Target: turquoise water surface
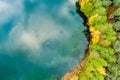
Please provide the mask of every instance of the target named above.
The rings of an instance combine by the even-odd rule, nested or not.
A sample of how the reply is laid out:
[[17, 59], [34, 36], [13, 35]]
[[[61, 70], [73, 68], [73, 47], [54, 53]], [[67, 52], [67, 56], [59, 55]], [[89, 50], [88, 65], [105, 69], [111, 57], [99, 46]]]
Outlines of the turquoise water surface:
[[87, 40], [83, 32], [85, 28], [84, 28], [83, 24], [82, 26], [83, 21], [75, 11], [75, 0], [0, 0], [0, 80], [60, 80], [61, 77], [68, 71], [76, 66], [84, 56], [84, 52], [87, 46]]

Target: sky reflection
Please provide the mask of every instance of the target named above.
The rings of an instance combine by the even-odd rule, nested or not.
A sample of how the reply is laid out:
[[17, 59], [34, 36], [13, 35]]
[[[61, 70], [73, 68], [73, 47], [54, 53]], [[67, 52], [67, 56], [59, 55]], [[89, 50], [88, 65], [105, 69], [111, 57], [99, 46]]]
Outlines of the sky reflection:
[[75, 4], [74, 0], [15, 0], [0, 0], [0, 80], [50, 80], [50, 77], [53, 76], [61, 77], [63, 75], [69, 70], [79, 63], [80, 59], [84, 56], [84, 49], [85, 51], [87, 45], [87, 41], [82, 31], [84, 30], [83, 24], [82, 26], [83, 21], [75, 11]]

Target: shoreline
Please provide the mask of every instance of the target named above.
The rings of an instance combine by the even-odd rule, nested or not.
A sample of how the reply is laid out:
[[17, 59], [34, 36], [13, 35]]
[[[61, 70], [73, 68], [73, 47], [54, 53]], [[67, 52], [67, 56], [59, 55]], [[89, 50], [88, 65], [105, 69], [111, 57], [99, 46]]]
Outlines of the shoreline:
[[[76, 11], [78, 11], [77, 13], [83, 18], [85, 22], [84, 23], [85, 26], [86, 24], [88, 29], [87, 34], [91, 36], [87, 37], [89, 42], [88, 47], [86, 50], [86, 53], [84, 57], [80, 62], [80, 64], [79, 64], [73, 69], [66, 73], [65, 76], [63, 76], [61, 80], [79, 80], [77, 79], [82, 80], [82, 78], [80, 79], [80, 76], [83, 76], [81, 75], [82, 71], [83, 73], [86, 71], [84, 71], [86, 67], [86, 66], [88, 63], [91, 56], [91, 54], [93, 54], [92, 50], [97, 50], [94, 48], [95, 49], [91, 48], [94, 46], [94, 44], [101, 48], [102, 50], [102, 45], [104, 50], [105, 49], [107, 50], [109, 47], [112, 51], [113, 49], [114, 44], [113, 43], [117, 40], [115, 39], [111, 40], [111, 42], [110, 42], [111, 44], [106, 44], [106, 45], [99, 41], [97, 39], [94, 43], [92, 40], [93, 39], [95, 34], [93, 36], [94, 31], [93, 33], [90, 28], [92, 27], [90, 26], [94, 26], [93, 22], [91, 22], [90, 23], [90, 19], [91, 17], [87, 14], [89, 13], [85, 13], [84, 10], [83, 8], [83, 12], [81, 8], [82, 6], [84, 7], [86, 2], [87, 5], [89, 2], [89, 0], [87, 0], [86, 1], [83, 6], [83, 4], [80, 4], [86, 0], [82, 0], [83, 1], [79, 1], [79, 5], [81, 6], [80, 8], [77, 4], [77, 6], [79, 10]], [[113, 4], [111, 5], [110, 5], [106, 7], [105, 6], [107, 19], [106, 23], [109, 24], [110, 24], [110, 26], [113, 26], [113, 23], [115, 23], [115, 17], [110, 15], [118, 9], [118, 7], [113, 5]], [[107, 65], [112, 65], [111, 64], [111, 63], [115, 64], [117, 62], [113, 60], [113, 61], [110, 62], [112, 63], [106, 62], [109, 64], [105, 65], [104, 64], [102, 68], [102, 65], [99, 69], [99, 66], [98, 69], [94, 70], [89, 70], [92, 71], [93, 71], [101, 76], [101, 80], [103, 80], [107, 77], [106, 76], [109, 72], [107, 71], [110, 66]], [[113, 27], [111, 27], [111, 29], [115, 34], [114, 33], [113, 37], [118, 37], [116, 36], [117, 32], [114, 32]], [[101, 31], [100, 34], [99, 34], [95, 36], [100, 36], [100, 37], [98, 37], [101, 41], [101, 35], [102, 34], [105, 32], [101, 33]], [[112, 54], [114, 60], [114, 57], [116, 54], [117, 53], [113, 51]], [[98, 51], [101, 52], [99, 49], [97, 52], [98, 55], [98, 52]], [[85, 14], [87, 15], [85, 17], [84, 13]], [[91, 21], [93, 21], [95, 18], [95, 17], [94, 18], [94, 19], [92, 18], [93, 20]], [[101, 73], [100, 70], [103, 70]], [[81, 14], [80, 12], [82, 12], [82, 16]], [[103, 24], [102, 22], [100, 25]], [[106, 40], [105, 38], [103, 41]], [[93, 9], [92, 13], [94, 11]], [[99, 54], [99, 55], [103, 55], [101, 54]], [[99, 12], [98, 14], [100, 15]], [[90, 3], [92, 3], [91, 1]], [[94, 17], [95, 15], [93, 15]], [[99, 20], [98, 22], [100, 22]], [[99, 31], [99, 27], [98, 30]], [[87, 80], [86, 78], [85, 80]], [[92, 47], [91, 46], [92, 44]], [[105, 48], [104, 46], [105, 45]]]

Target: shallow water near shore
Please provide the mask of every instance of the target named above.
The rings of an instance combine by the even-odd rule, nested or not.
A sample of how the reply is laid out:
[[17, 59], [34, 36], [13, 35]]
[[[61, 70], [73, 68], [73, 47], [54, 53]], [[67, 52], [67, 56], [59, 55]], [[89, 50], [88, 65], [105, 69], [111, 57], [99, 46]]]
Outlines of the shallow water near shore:
[[87, 47], [87, 40], [83, 32], [85, 29], [83, 25], [83, 21], [81, 17], [76, 13], [75, 8], [76, 10], [75, 1], [73, 0], [16, 0], [18, 1], [12, 0], [1, 0], [0, 3], [0, 56], [0, 80], [54, 80], [58, 79], [58, 80], [67, 72], [76, 66], [84, 56], [85, 50]]

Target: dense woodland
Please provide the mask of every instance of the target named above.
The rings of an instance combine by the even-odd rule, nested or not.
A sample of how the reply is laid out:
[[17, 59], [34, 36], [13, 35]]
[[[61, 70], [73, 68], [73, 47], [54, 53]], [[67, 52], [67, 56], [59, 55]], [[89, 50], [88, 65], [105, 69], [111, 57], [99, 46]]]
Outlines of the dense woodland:
[[80, 65], [83, 65], [77, 72], [70, 80], [120, 80], [120, 0], [79, 0], [77, 3], [77, 13], [79, 13], [84, 19], [85, 23], [84, 23], [88, 28], [88, 30], [87, 30], [90, 35], [88, 41], [89, 39], [89, 44], [86, 55], [82, 62], [81, 61]]

